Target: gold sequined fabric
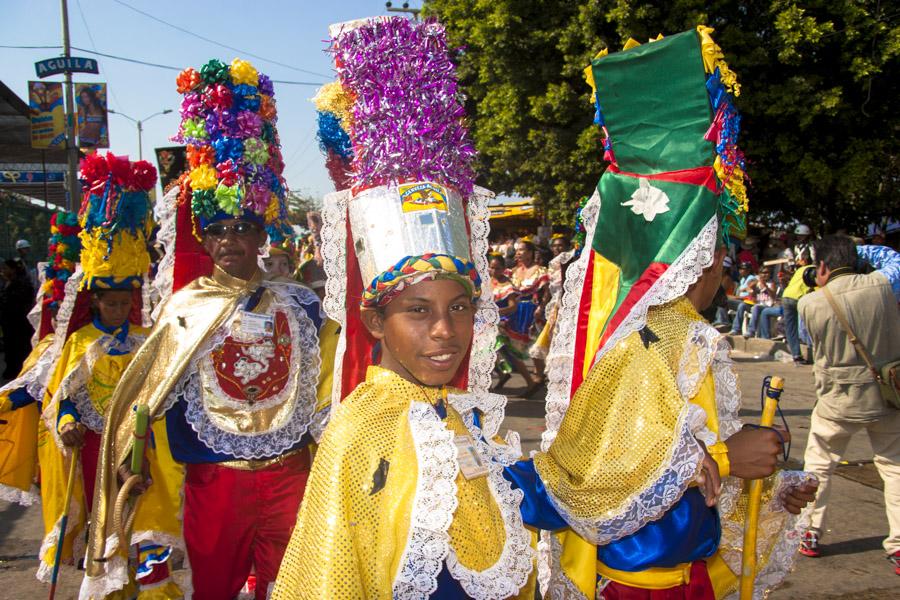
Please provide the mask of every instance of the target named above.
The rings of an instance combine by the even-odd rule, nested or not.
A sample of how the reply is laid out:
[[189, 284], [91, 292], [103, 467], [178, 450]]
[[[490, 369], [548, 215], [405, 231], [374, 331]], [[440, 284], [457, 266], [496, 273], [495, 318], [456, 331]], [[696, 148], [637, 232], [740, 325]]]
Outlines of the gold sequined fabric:
[[621, 507], [658, 477], [658, 470], [669, 461], [676, 438], [676, 425], [685, 403], [676, 384], [676, 376], [693, 310], [686, 299], [648, 310], [647, 327], [658, 340], [652, 341], [635, 332], [620, 342], [594, 365], [571, 401], [556, 438], [549, 450], [534, 457], [535, 466], [545, 484], [554, 496], [564, 502], [574, 518], [595, 519]]
[[[391, 598], [394, 581], [409, 546], [410, 524], [416, 496], [418, 466], [416, 450], [409, 422], [410, 405], [416, 401], [436, 402], [440, 391], [415, 385], [386, 370], [371, 366], [366, 379], [338, 408], [321, 440], [293, 535], [282, 563], [273, 594], [274, 599], [321, 598]], [[450, 544], [464, 567], [480, 571], [494, 564], [500, 557], [506, 538], [500, 512], [484, 477], [468, 481], [459, 473], [456, 478], [458, 506], [449, 529]], [[444, 425], [455, 433], [467, 432], [459, 415], [448, 405]]]

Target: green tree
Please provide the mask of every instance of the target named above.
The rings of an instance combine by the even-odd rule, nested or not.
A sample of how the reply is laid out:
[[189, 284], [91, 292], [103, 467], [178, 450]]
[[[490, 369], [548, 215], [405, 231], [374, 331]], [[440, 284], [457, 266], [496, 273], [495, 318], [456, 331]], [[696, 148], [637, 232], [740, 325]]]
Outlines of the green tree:
[[896, 7], [879, 0], [659, 0], [596, 0], [577, 3], [565, 0], [429, 0], [425, 7], [446, 25], [452, 44], [460, 47], [459, 74], [468, 100], [472, 134], [479, 151], [481, 183], [498, 192], [515, 192], [536, 197], [553, 222], [570, 222], [578, 199], [591, 192], [602, 170], [599, 130], [591, 122], [593, 112], [582, 70], [600, 49], [618, 50], [630, 36], [640, 41], [706, 24], [716, 29], [714, 36], [744, 86], [737, 104], [743, 115], [742, 145], [749, 161], [751, 211], [760, 220], [797, 218], [825, 228], [856, 228], [878, 217], [896, 214], [898, 163], [900, 27]]
[[307, 213], [313, 211], [318, 211], [321, 207], [321, 201], [306, 193], [292, 190], [287, 193], [286, 201], [288, 212], [288, 222], [293, 225], [297, 225], [307, 229]]

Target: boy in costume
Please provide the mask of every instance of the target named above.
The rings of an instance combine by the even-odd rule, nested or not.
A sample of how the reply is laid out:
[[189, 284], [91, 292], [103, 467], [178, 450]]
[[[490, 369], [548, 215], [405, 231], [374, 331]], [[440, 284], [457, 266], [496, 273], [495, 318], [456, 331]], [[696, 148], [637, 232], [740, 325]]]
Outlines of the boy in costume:
[[[586, 72], [595, 94], [609, 165], [584, 213], [589, 246], [566, 272], [573, 292], [564, 295], [548, 360], [547, 430], [533, 464], [549, 502], [574, 530], [544, 537], [542, 581], [546, 596], [582, 598], [722, 598], [735, 592], [741, 568], [741, 547], [745, 506], [741, 479], [772, 475], [786, 432], [742, 428], [737, 416], [740, 398], [727, 342], [698, 314], [711, 300], [719, 284], [728, 236], [742, 235], [746, 210], [742, 157], [736, 145], [739, 121], [730, 96], [740, 88], [705, 27], [645, 44], [629, 41], [624, 52], [598, 56]], [[791, 565], [799, 540], [792, 517], [812, 496], [815, 486], [805, 474], [782, 472], [767, 482], [760, 528], [756, 593], [761, 595], [780, 582]], [[531, 464], [517, 466], [527, 474]]]
[[[59, 311], [57, 346], [60, 351], [50, 350], [55, 362], [46, 384], [41, 410], [42, 426], [38, 433], [42, 504], [45, 532], [37, 578], [47, 581], [54, 563], [68, 477], [68, 462], [77, 457], [81, 468], [76, 471], [75, 494], [72, 499], [63, 550], [63, 561], [83, 558], [82, 540], [94, 491], [94, 483], [100, 438], [111, 392], [146, 336], [149, 307], [142, 286], [150, 263], [146, 246], [151, 227], [149, 192], [156, 183], [156, 170], [146, 161], [131, 162], [125, 157], [92, 155], [87, 156], [79, 166], [85, 192], [79, 215], [82, 265], [73, 272], [66, 285], [67, 292]], [[181, 597], [178, 587], [170, 578], [165, 563], [171, 549], [157, 543], [158, 522], [151, 520], [137, 520], [135, 542], [141, 548], [137, 573], [140, 599]], [[158, 464], [152, 475], [163, 481], [174, 464]], [[134, 594], [133, 573], [123, 572], [130, 594]], [[146, 501], [153, 504], [160, 499], [150, 496]]]
[[[340, 81], [356, 99], [349, 133], [354, 142], [353, 189], [327, 196], [324, 209], [323, 252], [327, 274], [326, 311], [342, 325], [334, 379], [335, 412], [320, 444], [306, 496], [274, 590], [273, 598], [533, 598], [531, 535], [520, 518], [521, 494], [513, 491], [501, 471], [519, 457], [518, 448], [494, 441], [506, 399], [488, 393], [497, 317], [487, 277], [487, 191], [473, 187], [472, 151], [462, 122], [453, 66], [449, 63], [444, 30], [439, 24], [394, 18], [357, 21], [331, 28]], [[372, 102], [381, 89], [390, 102]], [[397, 151], [417, 145], [417, 152]]]
[[[183, 493], [182, 518], [171, 524], [165, 533], [187, 553], [194, 599], [235, 598], [252, 571], [256, 574], [255, 598], [263, 599], [275, 578], [304, 491], [312, 457], [310, 447], [324, 427], [329, 410], [316, 396], [321, 363], [318, 333], [322, 320], [319, 300], [313, 292], [295, 282], [264, 281], [259, 257], [267, 242], [266, 228], [287, 232], [285, 190], [272, 82], [247, 62], [236, 58], [230, 65], [212, 59], [198, 71], [186, 68], [177, 78], [183, 120], [176, 140], [186, 142], [190, 169], [158, 204], [159, 238], [167, 250], [155, 282], [162, 298], [155, 326], [116, 389], [109, 404], [107, 429], [102, 441], [87, 565], [80, 598], [98, 598], [121, 586], [120, 567], [128, 540], [120, 540], [114, 529], [114, 503], [121, 487], [116, 471], [131, 455], [135, 407], [146, 404], [154, 424], [165, 427], [168, 456], [184, 467], [182, 475], [165, 486], [177, 508]], [[157, 508], [141, 499], [137, 505], [138, 517]], [[329, 349], [322, 348], [323, 371], [329, 371]], [[159, 484], [154, 477], [149, 493]]]

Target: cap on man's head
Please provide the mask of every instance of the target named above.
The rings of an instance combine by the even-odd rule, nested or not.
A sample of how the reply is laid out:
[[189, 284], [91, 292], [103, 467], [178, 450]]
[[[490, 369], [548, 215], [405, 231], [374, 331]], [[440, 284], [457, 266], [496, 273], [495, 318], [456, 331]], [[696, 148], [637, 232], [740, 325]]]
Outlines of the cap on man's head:
[[744, 269], [751, 270], [752, 268], [752, 263], [751, 263], [747, 261], [742, 261], [744, 262], [739, 263], [739, 269]]
[[15, 243], [15, 247], [17, 250], [22, 249], [27, 249], [31, 248], [31, 245], [29, 241], [24, 239], [20, 239]]

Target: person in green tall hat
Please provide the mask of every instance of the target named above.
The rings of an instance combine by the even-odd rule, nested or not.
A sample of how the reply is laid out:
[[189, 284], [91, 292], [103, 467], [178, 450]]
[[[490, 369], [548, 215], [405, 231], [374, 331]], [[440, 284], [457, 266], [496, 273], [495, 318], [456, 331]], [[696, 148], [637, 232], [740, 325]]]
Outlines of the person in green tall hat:
[[542, 534], [543, 596], [618, 599], [717, 599], [737, 591], [746, 503], [742, 498], [744, 479], [768, 478], [760, 524], [757, 594], [778, 585], [790, 567], [799, 540], [794, 531], [796, 516], [814, 494], [814, 480], [804, 472], [776, 472], [777, 459], [790, 436], [783, 430], [743, 428], [738, 416], [741, 400], [727, 341], [700, 316], [719, 288], [727, 240], [744, 236], [747, 207], [743, 157], [737, 146], [740, 119], [732, 101], [740, 87], [705, 26], [643, 45], [630, 39], [623, 52], [598, 55], [587, 71], [604, 137], [605, 159], [610, 163], [582, 214], [587, 231], [587, 246], [567, 270], [567, 291], [560, 302], [556, 333], [548, 354], [547, 424], [540, 453], [508, 470], [508, 476], [539, 511], [558, 513], [569, 527]]

